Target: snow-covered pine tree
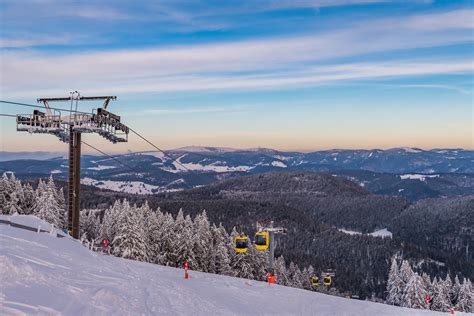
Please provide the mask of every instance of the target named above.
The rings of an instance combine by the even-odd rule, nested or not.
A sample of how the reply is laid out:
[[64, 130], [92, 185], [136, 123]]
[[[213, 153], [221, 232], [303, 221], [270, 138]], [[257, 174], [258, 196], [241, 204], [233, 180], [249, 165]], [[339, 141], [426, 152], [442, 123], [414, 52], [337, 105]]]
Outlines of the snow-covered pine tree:
[[311, 279], [314, 275], [314, 269], [311, 264], [308, 268], [304, 268], [303, 272], [304, 278], [304, 288], [308, 290], [313, 290]]
[[214, 259], [215, 273], [225, 275], [232, 275], [230, 264], [230, 257], [228, 244], [230, 238], [225, 229], [220, 223], [218, 227], [213, 226], [213, 243], [214, 247], [213, 248]]
[[266, 251], [261, 251], [256, 249], [254, 245], [250, 244], [247, 252], [249, 253], [251, 262], [252, 269], [255, 281], [256, 280], [265, 281], [267, 277], [268, 268], [268, 252]]
[[173, 239], [175, 238], [174, 225], [174, 220], [171, 214], [167, 213], [163, 214], [162, 226], [159, 231], [160, 235], [159, 240], [159, 259], [161, 260], [160, 264], [171, 266], [175, 266], [175, 263], [168, 260], [169, 256], [169, 253], [173, 252]]
[[141, 261], [148, 261], [148, 254], [147, 256], [145, 229], [144, 231], [143, 222], [140, 213], [135, 206], [130, 207], [127, 201], [125, 206], [123, 215], [119, 219], [116, 236], [112, 242], [114, 255], [130, 259]]
[[117, 231], [117, 227], [119, 220], [123, 213], [124, 205], [126, 203], [124, 199], [123, 204], [121, 201], [117, 200], [112, 206], [105, 210], [104, 215], [102, 219], [101, 230], [101, 238], [106, 239], [111, 243], [115, 237]]
[[37, 197], [35, 205], [35, 215], [59, 228], [63, 227], [62, 217], [63, 207], [58, 204], [57, 193], [54, 183], [50, 185], [46, 185], [40, 180], [36, 196]]
[[90, 209], [92, 210], [82, 210], [81, 213], [81, 222], [80, 220], [81, 231], [80, 235], [83, 236], [85, 235], [88, 240], [92, 242], [96, 240], [96, 239], [100, 237], [100, 221], [97, 214], [100, 210], [96, 210]]
[[167, 260], [172, 266], [178, 267], [182, 267], [185, 261], [188, 260], [188, 265], [192, 268], [194, 265], [195, 260], [193, 250], [194, 243], [193, 232], [193, 224], [192, 219], [187, 215], [185, 219], [182, 209], [180, 209], [174, 221], [173, 227], [173, 231], [174, 235], [170, 242], [170, 251], [166, 254]]
[[421, 309], [425, 309], [429, 307], [425, 300], [425, 297], [427, 293], [427, 289], [424, 288], [423, 284], [422, 279], [417, 273], [413, 273], [410, 279], [406, 285], [404, 292], [404, 295], [402, 301], [402, 306], [412, 308]]
[[276, 278], [276, 283], [282, 285], [287, 286], [289, 283], [288, 276], [288, 272], [287, 270], [285, 261], [283, 256], [280, 256], [275, 260], [274, 265], [274, 274]]
[[474, 311], [474, 293], [471, 287], [471, 282], [466, 279], [465, 278], [462, 284], [461, 284], [458, 296], [457, 302], [455, 306], [455, 310], [457, 311], [469, 313]]
[[287, 273], [288, 279], [288, 286], [295, 287], [295, 280], [296, 268], [297, 268], [293, 261], [291, 261], [288, 267]]
[[34, 190], [31, 185], [28, 183], [23, 186], [23, 200], [20, 201], [20, 207], [22, 211], [22, 214], [24, 214], [28, 215], [33, 213], [35, 208], [36, 198], [36, 194]]
[[148, 254], [149, 262], [156, 263], [162, 263], [163, 259], [161, 255], [161, 242], [160, 244], [162, 226], [164, 214], [158, 208], [155, 212], [151, 212], [146, 216], [145, 221], [145, 230], [146, 238], [148, 245]]
[[450, 283], [449, 282], [445, 282], [445, 280], [439, 279], [434, 285], [434, 290], [432, 302], [431, 309], [439, 311], [445, 311], [443, 312], [449, 311], [451, 306], [450, 297], [449, 293], [450, 287], [446, 286]]
[[210, 224], [205, 209], [202, 213], [197, 215], [194, 221], [194, 226], [195, 230], [194, 232], [195, 240], [193, 252], [195, 256], [195, 265], [197, 270], [205, 272], [209, 272], [212, 268], [211, 257], [212, 237]]
[[450, 297], [452, 306], [455, 306], [457, 303], [458, 298], [461, 287], [461, 284], [458, 275], [456, 275], [454, 281], [454, 282], [450, 290]]
[[304, 276], [298, 265], [295, 265], [295, 272], [293, 278], [293, 287], [298, 288], [304, 288]]
[[392, 260], [391, 266], [387, 283], [387, 290], [388, 294], [386, 300], [387, 304], [395, 305], [400, 306], [402, 297], [405, 284], [402, 280], [398, 263], [398, 257], [394, 256]]

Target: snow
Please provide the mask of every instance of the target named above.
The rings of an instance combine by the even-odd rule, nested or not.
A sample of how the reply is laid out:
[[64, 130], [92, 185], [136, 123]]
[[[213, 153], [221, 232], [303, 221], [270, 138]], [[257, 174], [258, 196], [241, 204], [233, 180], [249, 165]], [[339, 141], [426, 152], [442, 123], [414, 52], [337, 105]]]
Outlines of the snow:
[[387, 237], [392, 238], [393, 236], [393, 234], [386, 228], [375, 231], [371, 233], [365, 234], [361, 233], [361, 232], [339, 228], [338, 230], [346, 234], [353, 235], [366, 235], [374, 237], [379, 237], [383, 238]]
[[91, 167], [86, 169], [91, 170], [95, 170], [99, 171], [103, 170], [107, 170], [117, 168], [114, 166], [99, 165], [96, 167]]
[[370, 233], [369, 235], [376, 237], [383, 237], [381, 238], [387, 237], [392, 238], [393, 236], [393, 234], [386, 228]]
[[208, 172], [210, 171], [218, 173], [231, 172], [243, 172], [251, 170], [254, 167], [246, 166], [228, 166], [223, 163], [219, 161], [212, 163], [208, 165], [204, 165], [197, 163], [184, 163], [180, 161], [185, 155], [183, 155], [177, 159], [173, 163], [175, 170], [168, 168], [162, 170], [175, 173], [180, 172], [195, 171]]
[[418, 153], [422, 152], [422, 150], [414, 148], [406, 147], [402, 147], [401, 149], [408, 153]]
[[402, 180], [407, 179], [417, 180], [421, 181], [425, 181], [427, 177], [428, 178], [436, 178], [440, 176], [437, 174], [428, 174], [430, 175], [424, 174], [403, 174], [405, 175], [400, 175], [400, 177]]
[[287, 166], [286, 164], [280, 161], [274, 161], [270, 164], [275, 167], [286, 168]]
[[98, 180], [86, 177], [81, 179], [81, 183], [87, 185], [91, 185], [102, 189], [106, 189], [118, 192], [122, 192], [136, 194], [151, 194], [155, 193], [159, 191], [163, 191], [161, 187], [144, 183], [139, 181], [124, 181], [102, 180]]
[[0, 277], [2, 281], [0, 297], [0, 314], [17, 315], [29, 314], [68, 315], [355, 315], [442, 315], [446, 313], [404, 308], [365, 301], [353, 300], [287, 287], [242, 279], [190, 271], [191, 279], [185, 280], [183, 270], [123, 259], [91, 252], [77, 241], [70, 238], [58, 238], [46, 233], [36, 233], [0, 224]]
[[62, 173], [62, 171], [57, 169], [53, 170], [51, 170], [50, 173], [53, 174], [57, 174]]
[[185, 146], [187, 147], [183, 147], [171, 150], [171, 151], [176, 152], [182, 152], [199, 153], [203, 153], [216, 152], [220, 153], [233, 152], [239, 151], [239, 149], [230, 148], [224, 147], [214, 147], [194, 146]]

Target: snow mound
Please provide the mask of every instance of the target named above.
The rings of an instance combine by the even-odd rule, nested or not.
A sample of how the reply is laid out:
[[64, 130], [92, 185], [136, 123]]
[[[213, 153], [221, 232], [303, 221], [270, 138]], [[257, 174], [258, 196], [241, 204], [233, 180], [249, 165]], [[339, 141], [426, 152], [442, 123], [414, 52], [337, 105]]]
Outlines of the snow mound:
[[[0, 278], [1, 282], [0, 303], [0, 314], [17, 315], [27, 314], [68, 315], [395, 315], [444, 315], [436, 312], [403, 308], [382, 304], [341, 298], [308, 291], [231, 277], [196, 272], [190, 271], [191, 278], [185, 281], [183, 270], [102, 255], [90, 251], [77, 241], [70, 238], [58, 238], [46, 233], [36, 233], [0, 224]], [[28, 219], [38, 225], [38, 219]]]

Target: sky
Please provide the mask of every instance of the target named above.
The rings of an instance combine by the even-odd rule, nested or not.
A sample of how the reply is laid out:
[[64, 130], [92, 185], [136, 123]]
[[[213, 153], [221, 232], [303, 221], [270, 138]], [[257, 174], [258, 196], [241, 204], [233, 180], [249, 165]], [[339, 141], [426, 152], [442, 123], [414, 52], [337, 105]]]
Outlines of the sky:
[[[38, 97], [68, 97], [70, 91], [78, 90], [83, 95], [116, 95], [118, 100], [111, 103], [109, 110], [121, 116], [123, 122], [140, 132], [158, 146], [167, 149], [191, 145], [248, 148], [264, 147], [282, 150], [308, 151], [335, 148], [383, 148], [401, 147], [474, 149], [473, 55], [474, 51], [474, 10], [472, 1], [410, 1], [366, 0], [152, 1], [0, 0], [0, 99], [35, 104]], [[15, 118], [0, 117], [1, 151], [66, 151], [68, 147], [53, 136], [16, 132]], [[96, 134], [86, 134], [84, 140], [109, 152], [153, 150], [150, 146], [132, 134], [125, 144], [111, 144]], [[0, 114], [31, 113], [31, 108], [0, 104]], [[79, 110], [90, 112], [101, 103], [83, 103]], [[66, 108], [68, 104], [53, 105]]]

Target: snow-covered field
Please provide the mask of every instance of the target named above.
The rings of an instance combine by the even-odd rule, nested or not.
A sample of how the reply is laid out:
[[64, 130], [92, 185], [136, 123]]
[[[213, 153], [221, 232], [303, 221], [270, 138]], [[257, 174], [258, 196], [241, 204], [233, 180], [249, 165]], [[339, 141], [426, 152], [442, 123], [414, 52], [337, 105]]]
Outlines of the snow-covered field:
[[97, 187], [101, 189], [106, 189], [114, 191], [135, 194], [151, 194], [156, 193], [163, 190], [160, 186], [151, 185], [143, 182], [137, 181], [124, 181], [102, 180], [98, 180], [86, 177], [81, 179], [81, 183], [87, 185], [91, 185]]
[[[184, 270], [144, 263], [98, 254], [90, 251], [75, 240], [68, 238], [57, 238], [48, 233], [36, 233], [0, 224], [0, 314], [5, 315], [189, 315], [441, 315], [446, 314], [422, 310], [408, 309], [376, 303], [340, 298], [308, 291], [242, 279], [196, 272], [191, 271], [189, 281], [183, 278]], [[10, 218], [16, 222], [25, 222], [34, 227], [47, 224], [31, 216], [1, 216], [0, 219]]]
[[379, 237], [386, 238], [384, 237], [392, 238], [393, 236], [393, 234], [386, 228], [375, 231], [371, 233], [365, 234], [364, 234], [361, 232], [350, 230], [340, 228], [338, 230], [344, 233], [351, 235], [367, 235], [375, 237]]

